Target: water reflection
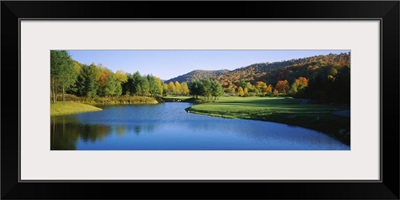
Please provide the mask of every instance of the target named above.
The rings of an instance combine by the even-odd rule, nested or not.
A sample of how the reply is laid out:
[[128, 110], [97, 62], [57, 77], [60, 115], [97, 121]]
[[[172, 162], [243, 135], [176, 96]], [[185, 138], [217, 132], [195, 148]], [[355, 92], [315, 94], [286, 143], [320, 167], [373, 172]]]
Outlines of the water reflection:
[[127, 128], [125, 126], [119, 125], [115, 127], [115, 131], [116, 133], [119, 137], [123, 137], [125, 134], [127, 130]]
[[312, 130], [275, 123], [250, 120], [225, 119], [187, 113], [183, 110], [191, 105], [187, 103], [166, 103], [158, 105], [142, 106], [122, 106], [104, 107], [102, 112], [85, 113], [51, 118], [51, 150], [58, 150], [307, 150], [311, 149], [322, 150], [348, 150], [349, 146], [343, 144], [331, 137]]
[[97, 125], [85, 124], [79, 123], [78, 121], [70, 117], [60, 117], [56, 118], [51, 118], [51, 150], [75, 150], [78, 148], [76, 146], [79, 141], [86, 143], [99, 143], [112, 134], [115, 133], [115, 135], [121, 138], [125, 137], [127, 133], [132, 133], [138, 137], [141, 133], [150, 133], [154, 131], [155, 125], [133, 125], [129, 126], [125, 125], [118, 125], [114, 126], [95, 124]]
[[66, 118], [54, 118], [52, 120], [51, 141], [52, 139], [51, 146], [51, 150], [72, 150], [76, 149], [76, 144], [80, 139], [86, 142], [90, 142], [94, 143], [100, 141], [101, 141], [111, 133], [111, 127], [104, 125], [99, 125], [93, 126], [86, 124], [82, 124], [76, 121], [77, 120], [73, 120]]

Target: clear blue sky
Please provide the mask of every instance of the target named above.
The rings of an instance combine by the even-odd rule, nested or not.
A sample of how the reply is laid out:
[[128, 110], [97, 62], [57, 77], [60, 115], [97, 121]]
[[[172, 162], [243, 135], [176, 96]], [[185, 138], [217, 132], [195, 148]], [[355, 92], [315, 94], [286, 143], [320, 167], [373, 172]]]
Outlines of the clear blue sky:
[[101, 64], [113, 71], [122, 70], [129, 73], [133, 73], [139, 71], [142, 75], [147, 74], [151, 74], [161, 78], [163, 80], [167, 80], [197, 69], [210, 70], [226, 69], [231, 70], [238, 68], [247, 66], [255, 63], [272, 62], [301, 58], [318, 55], [326, 55], [330, 53], [334, 53], [349, 52], [349, 50], [337, 50], [333, 51], [329, 50], [318, 51], [310, 50], [293, 50], [289, 51], [283, 50], [197, 50], [70, 50], [71, 57], [78, 62], [85, 64]]

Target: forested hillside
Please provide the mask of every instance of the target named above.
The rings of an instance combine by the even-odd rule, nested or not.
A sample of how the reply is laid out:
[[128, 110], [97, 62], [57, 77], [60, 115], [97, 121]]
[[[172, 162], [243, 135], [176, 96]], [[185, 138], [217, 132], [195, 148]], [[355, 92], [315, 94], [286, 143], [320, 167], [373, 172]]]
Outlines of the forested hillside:
[[212, 71], [196, 70], [167, 81], [166, 83], [177, 81], [191, 82], [195, 80], [212, 79], [218, 80], [224, 88], [225, 93], [232, 95], [246, 96], [255, 95], [289, 95], [299, 97], [309, 98], [324, 102], [345, 103], [350, 103], [350, 53], [336, 54], [322, 55], [285, 61], [269, 63], [259, 63], [236, 69], [231, 71], [225, 70]]
[[195, 70], [183, 75], [181, 75], [179, 76], [166, 81], [164, 81], [168, 83], [171, 82], [177, 82], [175, 81], [182, 82], [190, 82], [193, 80], [201, 80], [209, 78], [211, 79], [215, 79], [224, 74], [230, 71], [228, 70]]

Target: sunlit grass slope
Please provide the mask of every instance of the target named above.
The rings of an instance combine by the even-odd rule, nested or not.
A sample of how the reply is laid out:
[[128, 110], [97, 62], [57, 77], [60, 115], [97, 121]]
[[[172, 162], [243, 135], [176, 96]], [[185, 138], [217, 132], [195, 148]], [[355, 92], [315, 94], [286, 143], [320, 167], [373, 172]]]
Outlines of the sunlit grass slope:
[[67, 102], [61, 102], [51, 103], [51, 116], [65, 115], [70, 114], [85, 112], [99, 111], [103, 109], [94, 106], [80, 103], [65, 101]]

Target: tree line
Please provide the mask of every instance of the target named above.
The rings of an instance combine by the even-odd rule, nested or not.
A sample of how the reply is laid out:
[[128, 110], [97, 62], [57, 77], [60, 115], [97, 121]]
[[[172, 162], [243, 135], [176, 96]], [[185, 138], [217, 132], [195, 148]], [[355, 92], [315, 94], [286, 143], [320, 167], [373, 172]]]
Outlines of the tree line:
[[258, 64], [254, 64], [247, 67], [231, 71], [217, 77], [224, 89], [225, 93], [232, 95], [246, 96], [257, 95], [265, 96], [266, 95], [277, 96], [282, 95], [303, 98], [313, 99], [319, 102], [328, 103], [337, 103], [350, 104], [350, 53], [342, 53], [340, 54], [333, 54], [316, 56], [273, 63]]
[[[319, 102], [328, 103], [339, 103], [350, 104], [350, 66], [337, 67], [330, 65], [332, 66], [326, 66], [314, 68], [315, 67], [308, 68], [306, 73], [299, 73], [295, 71], [287, 72], [287, 77], [285, 74], [280, 80], [275, 77], [266, 78], [264, 82], [259, 79], [253, 84], [249, 81], [242, 79], [238, 82], [228, 84], [223, 86], [224, 93], [228, 95], [235, 95], [244, 97], [251, 96], [290, 96], [300, 98], [304, 98], [313, 99]], [[299, 68], [295, 70], [301, 70], [300, 66]]]
[[198, 97], [199, 95], [203, 96], [207, 99], [216, 98], [222, 95], [223, 91], [222, 87], [218, 81], [209, 79], [198, 81], [194, 81], [189, 83], [176, 81], [174, 82], [165, 83], [158, 77], [151, 75], [141, 75], [138, 71], [132, 74], [119, 70], [114, 72], [100, 64], [97, 65], [93, 63], [89, 65], [79, 63], [71, 58], [67, 51], [57, 51], [53, 50], [51, 53], [51, 95], [53, 103], [57, 101], [57, 94], [61, 93], [63, 102], [66, 93], [88, 98], [93, 99], [97, 97], [118, 97], [122, 95], [131, 96], [143, 96], [158, 97], [168, 95], [180, 95], [187, 96], [192, 95]]
[[206, 100], [218, 99], [216, 98], [224, 94], [224, 91], [221, 85], [217, 80], [208, 79], [204, 79], [202, 80], [193, 80], [190, 84], [190, 94], [194, 96], [196, 98], [198, 98], [198, 96], [204, 96]]

